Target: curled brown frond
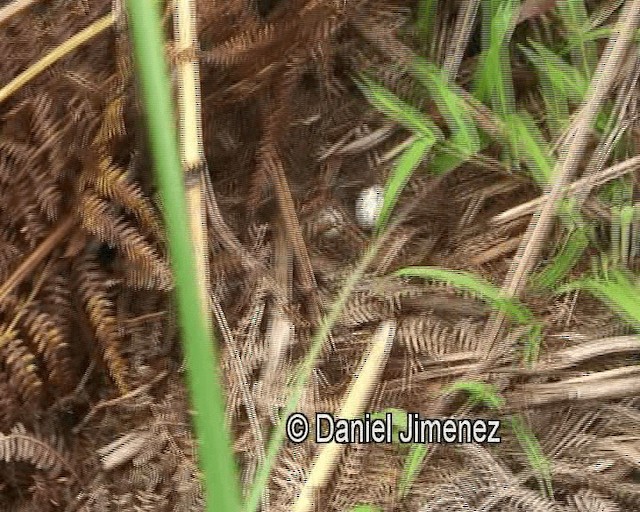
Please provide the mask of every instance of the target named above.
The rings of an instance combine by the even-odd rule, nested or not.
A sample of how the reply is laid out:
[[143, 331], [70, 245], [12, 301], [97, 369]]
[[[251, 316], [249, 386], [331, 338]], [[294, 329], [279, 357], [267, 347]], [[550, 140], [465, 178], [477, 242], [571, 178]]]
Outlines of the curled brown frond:
[[160, 257], [155, 248], [145, 240], [135, 227], [113, 211], [113, 206], [87, 189], [82, 195], [79, 205], [79, 213], [84, 227], [101, 241], [119, 249], [124, 256], [139, 267], [146, 277], [145, 282], [151, 282], [159, 289], [168, 289], [171, 285], [172, 280], [170, 270], [166, 261]]
[[0, 460], [7, 463], [18, 462], [23, 462], [33, 465], [35, 468], [57, 474], [67, 470], [72, 476], [77, 477], [71, 463], [61, 452], [60, 446], [56, 446], [55, 440], [51, 443], [41, 439], [33, 434], [29, 433], [23, 424], [16, 424], [8, 434], [0, 433]]
[[10, 385], [19, 395], [22, 402], [30, 408], [37, 407], [42, 398], [43, 388], [43, 382], [38, 372], [34, 355], [24, 343], [24, 342], [16, 337], [16, 332], [6, 327], [8, 326], [3, 326], [0, 336], [0, 363], [4, 368], [8, 376]]
[[122, 339], [118, 329], [118, 323], [116, 318], [114, 305], [109, 296], [106, 284], [106, 277], [93, 257], [87, 254], [75, 269], [77, 288], [95, 335], [99, 343], [104, 362], [119, 391], [123, 394], [128, 391], [127, 374], [127, 364], [121, 354], [121, 345]]

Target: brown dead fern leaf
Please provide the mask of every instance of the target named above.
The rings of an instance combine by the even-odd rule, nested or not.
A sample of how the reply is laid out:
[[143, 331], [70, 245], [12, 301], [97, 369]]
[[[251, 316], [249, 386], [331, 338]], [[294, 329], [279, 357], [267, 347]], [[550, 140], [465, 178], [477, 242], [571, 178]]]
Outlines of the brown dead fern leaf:
[[36, 366], [34, 355], [24, 343], [24, 342], [16, 337], [16, 332], [5, 327], [1, 335], [2, 343], [0, 350], [2, 363], [9, 378], [9, 382], [14, 390], [18, 393], [23, 404], [27, 404], [31, 408], [40, 403], [42, 399], [43, 383]]
[[73, 470], [72, 465], [60, 451], [60, 448], [29, 433], [22, 424], [16, 424], [9, 434], [0, 433], [0, 459], [6, 463], [17, 462], [26, 462], [38, 469], [58, 473], [64, 470], [69, 471], [76, 479], [77, 476]]
[[158, 214], [147, 197], [143, 192], [138, 184], [129, 178], [127, 171], [112, 164], [107, 158], [103, 157], [99, 161], [95, 179], [92, 184], [97, 193], [114, 203], [123, 206], [126, 211], [132, 214], [140, 224], [141, 229], [159, 241], [164, 241], [164, 232], [161, 226]]
[[77, 288], [102, 353], [103, 359], [110, 375], [121, 394], [126, 394], [128, 390], [127, 375], [127, 364], [121, 354], [121, 337], [118, 331], [118, 322], [115, 315], [115, 309], [108, 292], [106, 285], [106, 277], [93, 257], [87, 253], [75, 268]]
[[69, 392], [74, 381], [73, 363], [64, 327], [58, 325], [55, 318], [35, 305], [27, 309], [20, 319], [20, 326], [25, 332], [35, 352], [43, 362], [47, 376], [47, 383], [62, 393]]
[[121, 216], [114, 213], [112, 204], [106, 201], [87, 189], [82, 195], [78, 207], [78, 211], [84, 227], [101, 241], [119, 249], [123, 255], [138, 267], [143, 274], [141, 281], [163, 290], [169, 289], [172, 281], [171, 273], [166, 261], [160, 257], [155, 248], [147, 242], [134, 226]]

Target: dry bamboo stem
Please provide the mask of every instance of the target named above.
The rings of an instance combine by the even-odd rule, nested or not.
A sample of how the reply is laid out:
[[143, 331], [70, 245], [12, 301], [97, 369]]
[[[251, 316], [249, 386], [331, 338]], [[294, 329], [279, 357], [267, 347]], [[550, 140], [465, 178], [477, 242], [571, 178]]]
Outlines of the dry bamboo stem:
[[197, 43], [195, 25], [195, 6], [193, 0], [176, 0], [174, 22], [176, 38], [175, 44], [179, 57], [176, 67], [178, 82], [178, 92], [180, 147], [183, 166], [185, 171], [187, 204], [189, 211], [190, 229], [197, 270], [200, 277], [200, 291], [202, 298], [202, 304], [205, 309], [201, 314], [210, 322], [208, 283], [208, 262], [207, 229], [204, 211], [203, 186], [201, 171], [204, 165], [200, 110], [199, 70], [197, 61], [187, 56]]
[[[178, 104], [180, 115], [179, 128], [182, 163], [185, 171], [185, 187], [190, 226], [191, 239], [196, 261], [196, 269], [200, 277], [199, 284], [199, 291], [202, 297], [202, 316], [211, 324], [211, 309], [216, 310], [218, 319], [224, 319], [221, 328], [225, 334], [229, 332], [224, 315], [217, 301], [212, 300], [209, 289], [210, 279], [208, 257], [208, 248], [206, 187], [207, 183], [204, 174], [207, 168], [204, 153], [200, 107], [201, 103], [198, 60], [193, 56], [198, 45], [196, 26], [196, 6], [194, 0], [176, 0], [174, 22], [178, 60], [176, 68], [178, 80]], [[255, 408], [248, 387], [235, 342], [231, 349], [234, 354], [234, 369], [240, 380], [244, 404], [250, 417], [251, 429], [256, 442], [259, 462], [264, 459], [264, 443]], [[263, 510], [268, 511], [268, 495], [265, 490], [263, 497]]]
[[[582, 194], [587, 194], [593, 189], [640, 168], [640, 156], [636, 156], [625, 161], [614, 165], [594, 175], [590, 175], [582, 178], [576, 181], [569, 186], [567, 190], [567, 195]], [[520, 217], [534, 213], [547, 199], [546, 195], [540, 197], [519, 205], [508, 210], [493, 217], [490, 222], [494, 225], [501, 225], [512, 221]]]

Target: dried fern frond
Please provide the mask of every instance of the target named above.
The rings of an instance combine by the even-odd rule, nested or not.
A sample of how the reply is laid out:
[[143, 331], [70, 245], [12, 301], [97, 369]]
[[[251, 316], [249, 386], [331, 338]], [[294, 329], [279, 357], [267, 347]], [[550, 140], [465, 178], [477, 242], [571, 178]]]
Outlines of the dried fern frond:
[[62, 453], [59, 444], [47, 442], [28, 432], [22, 424], [17, 424], [12, 429], [9, 434], [0, 433], [0, 459], [6, 463], [17, 462], [23, 462], [28, 463], [41, 470], [45, 470], [57, 474], [67, 471], [77, 479], [78, 478], [72, 468], [73, 466], [70, 462]]
[[103, 155], [100, 159], [94, 172], [95, 176], [91, 183], [98, 194], [116, 204], [121, 206], [129, 213], [133, 215], [140, 224], [142, 231], [147, 233], [157, 240], [164, 241], [164, 232], [161, 226], [158, 214], [148, 198], [143, 192], [138, 184], [130, 179], [127, 171], [114, 165], [107, 157]]
[[478, 348], [479, 326], [467, 321], [454, 324], [444, 321], [432, 316], [407, 316], [400, 320], [398, 327], [398, 342], [406, 347], [413, 354], [426, 356], [430, 359], [437, 360], [451, 354], [462, 353], [474, 353]]
[[81, 196], [78, 208], [80, 217], [84, 228], [103, 242], [119, 249], [126, 258], [134, 263], [144, 274], [146, 278], [142, 282], [152, 282], [159, 290], [166, 290], [171, 286], [172, 278], [168, 263], [159, 256], [155, 248], [146, 241], [136, 228], [122, 217], [113, 212], [113, 206], [90, 191], [86, 190]]
[[109, 296], [106, 284], [106, 276], [92, 255], [86, 253], [75, 269], [75, 276], [78, 291], [96, 337], [99, 343], [104, 362], [120, 393], [124, 394], [128, 391], [127, 364], [121, 354], [121, 345], [122, 339], [118, 329], [118, 324], [113, 303]]
[[43, 382], [36, 367], [34, 355], [24, 343], [24, 342], [16, 337], [17, 333], [4, 325], [0, 337], [0, 361], [9, 377], [9, 381], [13, 388], [19, 395], [23, 403], [31, 407], [37, 407], [42, 399], [43, 387]]
[[35, 353], [42, 359], [47, 372], [47, 382], [64, 393], [69, 391], [74, 382], [73, 376], [74, 372], [72, 359], [66, 337], [67, 333], [57, 325], [55, 318], [34, 305], [25, 312], [20, 319], [20, 326], [25, 332]]

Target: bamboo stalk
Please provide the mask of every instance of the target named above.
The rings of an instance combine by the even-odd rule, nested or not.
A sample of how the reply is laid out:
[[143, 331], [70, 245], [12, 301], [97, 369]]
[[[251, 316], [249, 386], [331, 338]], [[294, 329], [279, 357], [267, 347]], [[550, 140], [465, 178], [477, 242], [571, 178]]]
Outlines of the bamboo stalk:
[[[637, 170], [640, 165], [640, 156], [636, 156], [625, 161], [614, 165], [596, 174], [583, 177], [573, 183], [564, 190], [569, 197], [577, 194], [586, 195], [590, 193], [592, 189], [603, 185], [628, 173]], [[501, 225], [533, 213], [547, 200], [547, 196], [541, 196], [539, 197], [514, 207], [491, 218], [490, 223], [493, 225]]]
[[219, 374], [217, 349], [210, 321], [202, 314], [208, 303], [202, 293], [202, 287], [197, 277], [198, 263], [194, 248], [190, 230], [185, 229], [190, 223], [176, 130], [169, 76], [165, 60], [161, 18], [157, 2], [130, 0], [126, 3], [143, 100], [147, 116], [150, 146], [159, 187], [165, 207], [164, 213], [175, 280], [178, 312], [182, 334], [188, 386], [194, 411], [194, 423], [198, 444], [199, 463], [203, 473], [207, 512], [238, 512], [240, 500], [234, 457], [225, 418], [225, 402]]
[[[198, 61], [193, 50], [198, 46], [196, 18], [196, 5], [194, 0], [176, 0], [174, 11], [175, 44], [178, 57], [177, 65], [179, 126], [180, 145], [183, 168], [185, 175], [186, 199], [189, 212], [190, 230], [197, 269], [199, 289], [202, 299], [201, 304], [203, 308], [201, 314], [211, 323], [211, 310], [216, 311], [218, 326], [223, 333], [230, 331], [221, 308], [217, 301], [212, 299], [208, 258], [209, 240], [207, 221], [206, 198], [207, 191], [204, 173], [207, 169], [203, 146], [202, 124], [200, 107], [201, 101], [199, 71]], [[257, 447], [259, 463], [264, 460], [264, 443], [250, 391], [242, 370], [242, 365], [237, 348], [234, 343], [231, 348], [234, 355], [234, 369], [241, 383], [241, 394], [250, 419], [251, 427]], [[263, 510], [269, 510], [266, 490], [263, 499]], [[233, 337], [227, 336], [228, 340], [233, 342]]]
[[196, 33], [195, 8], [193, 0], [175, 0], [174, 23], [176, 37], [175, 44], [179, 56], [176, 68], [178, 88], [179, 131], [181, 156], [185, 179], [187, 205], [189, 212], [189, 225], [196, 262], [203, 317], [211, 322], [208, 287], [209, 281], [207, 233], [207, 226], [204, 208], [202, 171], [204, 163], [200, 110], [199, 70], [197, 60], [189, 57], [189, 53], [194, 49], [197, 43]]

